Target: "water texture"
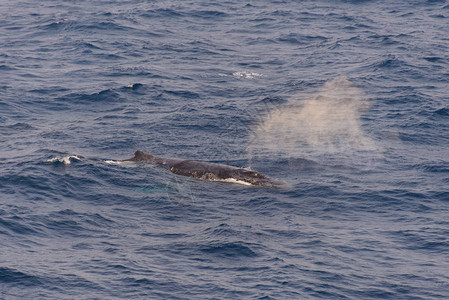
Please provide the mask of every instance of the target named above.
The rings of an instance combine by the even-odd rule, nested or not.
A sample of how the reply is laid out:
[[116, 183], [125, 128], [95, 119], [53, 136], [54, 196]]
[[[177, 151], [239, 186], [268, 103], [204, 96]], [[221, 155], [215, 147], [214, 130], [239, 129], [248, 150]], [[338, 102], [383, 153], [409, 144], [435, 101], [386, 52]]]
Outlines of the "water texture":
[[[445, 1], [140, 1], [0, 1], [0, 288], [0, 299], [448, 299], [449, 293], [449, 3]], [[287, 183], [285, 188], [262, 188], [182, 177], [153, 166], [113, 164], [114, 160], [130, 158], [137, 149], [162, 156], [194, 159], [250, 168]]]

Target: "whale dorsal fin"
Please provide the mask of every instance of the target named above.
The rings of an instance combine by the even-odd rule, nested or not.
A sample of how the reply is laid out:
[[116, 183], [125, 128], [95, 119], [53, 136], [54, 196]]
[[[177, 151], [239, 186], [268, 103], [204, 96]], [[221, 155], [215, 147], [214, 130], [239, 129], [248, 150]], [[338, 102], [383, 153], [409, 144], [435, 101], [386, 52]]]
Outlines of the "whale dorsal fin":
[[138, 150], [134, 152], [134, 157], [129, 160], [133, 161], [154, 161], [155, 157], [152, 155], [139, 150]]

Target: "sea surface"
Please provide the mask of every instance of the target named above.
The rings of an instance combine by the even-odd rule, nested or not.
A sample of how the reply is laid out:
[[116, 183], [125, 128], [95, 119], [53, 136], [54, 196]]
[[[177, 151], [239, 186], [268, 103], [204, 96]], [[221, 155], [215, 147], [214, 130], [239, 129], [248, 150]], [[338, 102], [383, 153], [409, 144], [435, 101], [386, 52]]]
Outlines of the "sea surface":
[[[436, 0], [238, 1], [151, 1], [137, 0], [49, 1], [2, 1], [0, 10], [0, 299], [449, 299], [449, 2]], [[130, 158], [137, 149], [164, 157], [183, 158], [246, 167], [286, 183], [280, 188], [253, 187], [234, 183], [206, 181], [176, 175], [152, 165], [118, 164], [113, 161]]]

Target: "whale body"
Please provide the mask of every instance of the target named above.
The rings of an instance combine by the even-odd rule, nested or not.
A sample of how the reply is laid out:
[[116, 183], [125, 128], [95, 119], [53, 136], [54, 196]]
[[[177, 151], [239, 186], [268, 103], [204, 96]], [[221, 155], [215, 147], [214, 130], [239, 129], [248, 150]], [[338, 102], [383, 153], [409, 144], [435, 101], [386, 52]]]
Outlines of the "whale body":
[[283, 182], [272, 179], [257, 172], [243, 168], [236, 167], [223, 164], [199, 161], [158, 157], [142, 151], [136, 151], [133, 157], [124, 161], [129, 161], [139, 163], [149, 163], [166, 168], [175, 174], [185, 176], [206, 180], [215, 181], [225, 181], [241, 183], [249, 185], [270, 187], [274, 187], [283, 185]]

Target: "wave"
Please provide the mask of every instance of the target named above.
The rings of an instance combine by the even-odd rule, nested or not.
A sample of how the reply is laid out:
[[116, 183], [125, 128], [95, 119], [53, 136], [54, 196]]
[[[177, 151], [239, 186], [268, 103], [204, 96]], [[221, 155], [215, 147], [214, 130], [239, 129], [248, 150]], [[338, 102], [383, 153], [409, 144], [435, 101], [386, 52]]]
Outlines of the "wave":
[[4, 283], [3, 284], [7, 283], [16, 285], [31, 286], [38, 286], [43, 283], [42, 282], [41, 278], [22, 272], [19, 271], [15, 269], [4, 267], [0, 267], [0, 283]]
[[0, 136], [2, 135], [7, 136], [11, 135], [18, 134], [29, 131], [35, 130], [37, 129], [33, 126], [27, 123], [26, 123], [21, 122], [10, 125], [0, 126]]
[[214, 244], [203, 246], [200, 250], [201, 252], [215, 256], [228, 258], [251, 257], [256, 257], [257, 253], [252, 250], [249, 246], [244, 243], [240, 242], [235, 242], [233, 243], [228, 243]]

